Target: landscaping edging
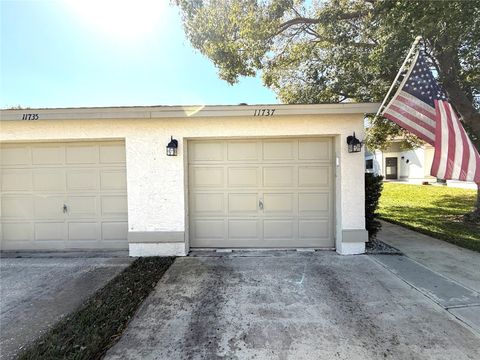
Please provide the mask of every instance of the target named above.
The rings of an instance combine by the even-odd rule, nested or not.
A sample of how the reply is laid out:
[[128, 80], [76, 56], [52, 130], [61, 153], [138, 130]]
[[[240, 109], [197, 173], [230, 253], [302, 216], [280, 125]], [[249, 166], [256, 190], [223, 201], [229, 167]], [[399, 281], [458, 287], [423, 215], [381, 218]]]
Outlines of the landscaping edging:
[[19, 359], [100, 359], [106, 352], [119, 338], [140, 305], [155, 287], [159, 280], [174, 261], [174, 257], [150, 257], [136, 259], [133, 263], [98, 291], [77, 310], [66, 317], [19, 355]]

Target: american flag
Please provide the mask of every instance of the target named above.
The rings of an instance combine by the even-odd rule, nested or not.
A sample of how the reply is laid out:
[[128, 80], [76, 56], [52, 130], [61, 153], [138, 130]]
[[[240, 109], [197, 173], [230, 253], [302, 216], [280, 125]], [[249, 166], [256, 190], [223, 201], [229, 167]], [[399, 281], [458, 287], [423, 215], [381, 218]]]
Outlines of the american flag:
[[449, 102], [445, 91], [435, 79], [422, 52], [418, 51], [415, 56], [410, 67], [399, 88], [394, 96], [383, 112], [382, 115], [420, 138], [434, 147], [435, 151], [431, 171], [431, 175], [440, 179], [451, 180], [473, 181], [480, 185], [480, 155], [472, 143], [459, 120], [455, 111]]

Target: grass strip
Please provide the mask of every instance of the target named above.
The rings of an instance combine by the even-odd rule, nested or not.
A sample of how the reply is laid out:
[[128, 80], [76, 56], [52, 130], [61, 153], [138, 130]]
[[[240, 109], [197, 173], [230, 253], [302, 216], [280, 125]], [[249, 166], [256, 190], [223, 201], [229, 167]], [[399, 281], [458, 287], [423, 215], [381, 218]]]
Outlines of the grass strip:
[[476, 199], [476, 190], [471, 190], [454, 188], [443, 186], [429, 186], [393, 183], [384, 183], [384, 188], [380, 200], [378, 215], [381, 219], [454, 244], [475, 251], [480, 251], [480, 225], [463, 222], [463, 215], [473, 210]]
[[23, 360], [30, 359], [100, 359], [106, 352], [119, 338], [140, 305], [154, 288], [165, 272], [173, 262], [174, 258], [170, 257], [150, 257], [136, 259], [133, 263], [109, 282], [84, 303], [80, 308], [63, 319], [48, 332], [36, 341], [18, 357]]

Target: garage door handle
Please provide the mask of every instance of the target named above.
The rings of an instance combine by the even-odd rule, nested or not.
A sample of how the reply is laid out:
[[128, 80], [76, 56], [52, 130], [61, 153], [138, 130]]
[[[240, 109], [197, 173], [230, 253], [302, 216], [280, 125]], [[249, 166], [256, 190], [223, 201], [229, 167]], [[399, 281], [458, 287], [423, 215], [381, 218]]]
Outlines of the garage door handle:
[[67, 213], [68, 209], [66, 204], [63, 204], [63, 213]]
[[264, 205], [262, 200], [259, 200], [259, 207], [262, 211], [264, 207]]

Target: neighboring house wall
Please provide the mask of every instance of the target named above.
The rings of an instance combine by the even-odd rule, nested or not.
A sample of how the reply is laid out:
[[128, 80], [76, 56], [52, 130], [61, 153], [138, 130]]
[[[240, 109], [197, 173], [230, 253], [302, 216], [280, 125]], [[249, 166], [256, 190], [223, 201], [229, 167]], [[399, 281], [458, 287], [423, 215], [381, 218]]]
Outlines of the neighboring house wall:
[[[349, 154], [344, 140], [355, 131], [358, 137], [364, 138], [363, 114], [302, 115], [267, 117], [240, 116], [236, 117], [190, 117], [187, 112], [183, 117], [148, 119], [143, 118], [129, 119], [101, 119], [65, 120], [69, 117], [58, 113], [57, 120], [25, 121], [2, 121], [1, 141], [52, 141], [125, 139], [127, 171], [128, 213], [129, 236], [135, 237], [135, 242], [130, 241], [130, 255], [185, 255], [188, 251], [188, 229], [186, 195], [187, 184], [185, 151], [188, 139], [233, 137], [237, 138], [260, 137], [328, 136], [334, 139], [336, 163], [335, 199], [336, 227], [335, 234], [337, 251], [344, 254], [363, 252], [366, 238], [364, 211], [364, 153]], [[167, 157], [164, 152], [171, 135], [180, 141], [178, 157]], [[139, 233], [157, 233], [158, 242], [138, 241]]]
[[365, 164], [366, 168], [365, 172], [368, 173], [372, 173], [376, 175], [382, 174], [381, 173], [381, 166], [379, 160], [379, 156], [380, 158], [381, 154], [377, 154], [376, 152], [372, 153], [368, 151], [366, 151], [365, 156], [366, 166]]
[[424, 178], [428, 178], [435, 179], [430, 174], [431, 167], [433, 162], [434, 154], [434, 147], [430, 145], [425, 145], [424, 152], [424, 163], [425, 165], [423, 169], [424, 170], [423, 174]]
[[[366, 166], [365, 172], [372, 173], [386, 177], [386, 164], [387, 158], [396, 158], [398, 167], [397, 172], [397, 177], [393, 180], [400, 180], [415, 183], [422, 183], [423, 181], [436, 182], [436, 178], [430, 175], [430, 172], [433, 161], [434, 153], [434, 147], [428, 144], [414, 150], [402, 151], [398, 143], [393, 142], [387, 150], [383, 152], [379, 150], [373, 152], [366, 152], [365, 157], [365, 161], [372, 160], [374, 167], [370, 169]], [[477, 189], [477, 185], [472, 182], [468, 182], [452, 180], [447, 180], [446, 184], [447, 186], [471, 189]]]
[[374, 173], [385, 176], [387, 171], [386, 166], [387, 158], [397, 158], [397, 180], [412, 180], [435, 179], [429, 175], [431, 166], [433, 159], [433, 153], [434, 149], [429, 145], [425, 145], [419, 148], [412, 150], [402, 150], [399, 143], [394, 143], [385, 151], [376, 150], [371, 156], [365, 159], [373, 158], [374, 162]]

